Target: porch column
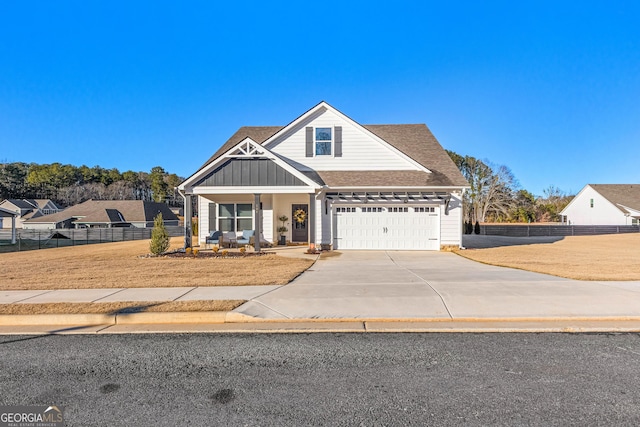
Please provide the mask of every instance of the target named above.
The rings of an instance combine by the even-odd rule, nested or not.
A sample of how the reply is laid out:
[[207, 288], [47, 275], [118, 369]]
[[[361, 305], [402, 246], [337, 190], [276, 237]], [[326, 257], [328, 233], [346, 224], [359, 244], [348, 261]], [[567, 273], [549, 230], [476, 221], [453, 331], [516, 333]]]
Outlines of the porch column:
[[309, 246], [313, 248], [315, 245], [315, 217], [316, 212], [315, 193], [310, 193], [309, 198], [308, 226], [309, 230]]
[[260, 204], [260, 194], [254, 194], [254, 211], [255, 215], [254, 216], [255, 220], [254, 241], [254, 248], [256, 252], [260, 252], [260, 238], [262, 231], [262, 212]]
[[185, 249], [192, 247], [192, 195], [183, 195], [184, 199], [184, 245]]
[[11, 217], [12, 225], [12, 239], [11, 243], [14, 244], [16, 243], [16, 216], [12, 215]]

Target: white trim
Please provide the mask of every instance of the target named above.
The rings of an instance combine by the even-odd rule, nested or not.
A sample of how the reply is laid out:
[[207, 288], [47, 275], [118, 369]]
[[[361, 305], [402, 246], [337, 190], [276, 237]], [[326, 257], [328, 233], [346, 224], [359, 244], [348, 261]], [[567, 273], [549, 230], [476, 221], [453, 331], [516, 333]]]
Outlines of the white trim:
[[301, 186], [275, 187], [271, 186], [267, 187], [239, 186], [227, 186], [223, 187], [205, 186], [198, 186], [191, 191], [195, 195], [229, 194], [271, 194], [284, 193], [291, 194], [298, 193], [302, 194], [315, 193], [317, 189]]
[[619, 204], [615, 205], [624, 208], [627, 212], [627, 216], [631, 215], [632, 216], [636, 216], [640, 215], [640, 210], [629, 207], [621, 204]]
[[[328, 158], [335, 158], [335, 125], [331, 126], [313, 126], [313, 157]], [[330, 150], [330, 154], [326, 154], [320, 155], [317, 154], [317, 148], [316, 129], [331, 129], [331, 139], [328, 141], [319, 141], [322, 142], [330, 142], [331, 146]]]
[[[270, 150], [272, 143], [295, 127], [299, 125], [312, 115], [315, 114], [323, 108], [334, 113], [351, 125], [379, 143], [389, 150], [393, 152], [404, 160], [413, 165], [416, 169], [424, 171], [428, 173], [432, 173], [430, 170], [376, 135], [338, 110], [323, 101], [303, 114], [286, 126], [281, 129], [265, 141], [263, 142], [262, 146]], [[315, 134], [314, 136], [314, 158], [315, 156]]]

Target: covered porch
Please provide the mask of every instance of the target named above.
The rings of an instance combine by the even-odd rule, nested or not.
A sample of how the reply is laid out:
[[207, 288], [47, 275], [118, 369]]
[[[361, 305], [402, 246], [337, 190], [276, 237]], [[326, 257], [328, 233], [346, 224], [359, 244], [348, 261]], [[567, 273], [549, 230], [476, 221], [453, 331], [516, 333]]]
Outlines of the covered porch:
[[[238, 242], [246, 243], [242, 238], [248, 234], [246, 230], [253, 230], [253, 242], [256, 252], [267, 246], [274, 246], [292, 244], [308, 244], [313, 247], [315, 243], [317, 214], [316, 213], [315, 192], [301, 193], [282, 192], [258, 193], [240, 193], [236, 191], [232, 193], [195, 194], [198, 212], [198, 221], [197, 244], [203, 248], [207, 243], [207, 238], [217, 231], [223, 233], [229, 243], [229, 235]], [[191, 220], [185, 216], [185, 224]]]

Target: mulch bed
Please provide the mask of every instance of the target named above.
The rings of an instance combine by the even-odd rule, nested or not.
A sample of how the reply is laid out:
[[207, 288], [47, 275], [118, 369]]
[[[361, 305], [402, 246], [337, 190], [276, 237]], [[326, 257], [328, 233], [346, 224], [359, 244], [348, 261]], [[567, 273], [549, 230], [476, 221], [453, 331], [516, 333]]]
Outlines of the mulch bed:
[[243, 258], [276, 255], [272, 252], [245, 252], [244, 254], [240, 252], [235, 252], [230, 251], [224, 256], [221, 251], [217, 253], [211, 251], [203, 252], [198, 252], [197, 256], [192, 253], [188, 254], [182, 251], [164, 254], [163, 257], [176, 258]]

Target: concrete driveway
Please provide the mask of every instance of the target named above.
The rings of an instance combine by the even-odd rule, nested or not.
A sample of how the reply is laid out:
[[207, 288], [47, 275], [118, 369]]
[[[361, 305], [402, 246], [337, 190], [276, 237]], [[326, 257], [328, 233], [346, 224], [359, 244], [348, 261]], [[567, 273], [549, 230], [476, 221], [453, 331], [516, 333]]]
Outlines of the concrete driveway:
[[368, 318], [415, 319], [419, 318], [462, 319], [500, 319], [573, 317], [578, 318], [640, 316], [640, 282], [586, 282], [512, 269], [485, 265], [446, 252], [406, 251], [346, 251], [317, 261], [312, 267], [293, 282], [260, 296], [237, 308], [235, 312], [261, 318], [285, 319], [306, 318]]

